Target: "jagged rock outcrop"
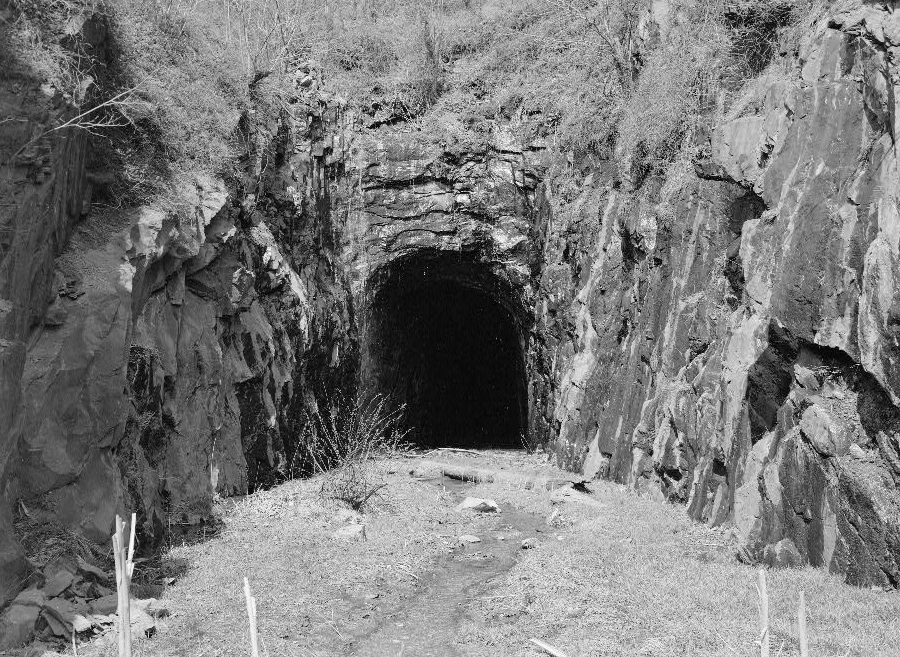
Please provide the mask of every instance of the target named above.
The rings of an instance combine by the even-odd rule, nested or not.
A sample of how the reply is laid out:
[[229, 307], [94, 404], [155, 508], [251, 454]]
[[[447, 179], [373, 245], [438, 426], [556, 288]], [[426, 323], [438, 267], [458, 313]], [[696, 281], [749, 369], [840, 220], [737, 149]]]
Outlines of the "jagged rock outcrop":
[[[50, 126], [67, 120], [76, 114], [60, 94], [42, 85], [40, 79], [23, 74], [30, 62], [21, 62], [18, 54], [4, 52], [7, 78], [0, 87], [0, 103], [4, 116], [17, 118], [0, 123], [0, 147], [2, 163], [0, 218], [0, 605], [12, 598], [27, 576], [27, 565], [11, 531], [13, 503], [21, 496], [17, 440], [29, 422], [21, 405], [45, 403], [22, 383], [35, 361], [30, 348], [31, 336], [45, 324], [51, 327], [60, 317], [51, 303], [58, 297], [54, 260], [65, 247], [73, 228], [85, 212], [91, 184], [84, 169], [89, 147], [86, 132], [45, 133]], [[80, 27], [80, 38], [102, 58], [107, 37], [103, 23], [89, 17]], [[55, 442], [61, 459], [67, 459], [67, 449], [58, 436], [33, 430], [27, 435], [32, 444]], [[93, 357], [82, 350], [73, 355], [64, 375], [76, 382], [85, 363]], [[91, 430], [93, 407], [68, 419], [79, 436]], [[67, 465], [56, 463], [34, 483], [39, 486]], [[0, 47], [7, 46], [6, 26], [0, 34]], [[54, 381], [43, 381], [44, 390], [53, 386]], [[77, 404], [73, 398], [54, 402]], [[82, 399], [90, 405], [96, 400]], [[61, 294], [76, 294], [64, 289]]]
[[[507, 365], [514, 383], [501, 393], [513, 427], [571, 468], [614, 479], [685, 504], [693, 518], [714, 524], [734, 523], [745, 558], [780, 565], [822, 565], [858, 584], [900, 585], [900, 394], [896, 368], [896, 281], [900, 275], [900, 190], [896, 155], [899, 22], [887, 6], [872, 2], [857, 12], [835, 16], [807, 36], [799, 52], [783, 57], [784, 75], [758, 79], [754, 92], [710, 138], [707, 155], [629, 189], [606, 162], [580, 173], [558, 166], [533, 117], [495, 118], [479, 141], [450, 143], [403, 125], [369, 125], [335, 100], [301, 95], [290, 117], [241, 120], [242, 142], [253, 145], [234, 181], [197, 176], [180, 180], [180, 211], [148, 207], [81, 217], [89, 193], [84, 132], [62, 131], [40, 141], [40, 155], [16, 161], [0, 225], [11, 236], [0, 243], [0, 596], [10, 600], [30, 570], [9, 529], [17, 502], [95, 541], [106, 541], [115, 512], [137, 509], [146, 543], [166, 529], [205, 523], [213, 495], [236, 495], [302, 471], [302, 443], [309, 415], [333, 392], [386, 391], [408, 406], [413, 424], [425, 416], [416, 364], [401, 353], [425, 317], [416, 313], [441, 286], [460, 286], [490, 316], [481, 355]], [[66, 105], [34, 89], [0, 99], [33, 119], [24, 129], [37, 135]], [[470, 316], [472, 340], [484, 338]]]
[[[636, 485], [659, 487], [668, 498], [686, 502], [691, 516], [715, 524], [734, 521], [747, 559], [772, 560], [770, 546], [790, 544], [804, 561], [845, 574], [854, 583], [896, 586], [900, 577], [900, 529], [894, 365], [897, 355], [891, 327], [896, 295], [898, 180], [896, 147], [899, 23], [892, 8], [874, 3], [852, 13], [835, 16], [805, 39], [786, 76], [760, 79], [752, 99], [713, 134], [711, 157], [690, 170], [673, 171], [666, 180], [649, 181], [632, 197], [604, 189], [583, 192], [581, 197], [600, 196], [593, 206], [603, 208], [594, 239], [581, 246], [583, 255], [558, 258], [579, 277], [558, 334], [572, 329], [577, 337], [555, 348], [561, 357], [546, 382], [558, 400], [552, 416], [560, 428], [555, 448], [561, 459]], [[580, 213], [569, 219], [573, 225], [593, 219]], [[550, 257], [544, 277], [559, 274]], [[562, 288], [548, 279], [545, 288]]]

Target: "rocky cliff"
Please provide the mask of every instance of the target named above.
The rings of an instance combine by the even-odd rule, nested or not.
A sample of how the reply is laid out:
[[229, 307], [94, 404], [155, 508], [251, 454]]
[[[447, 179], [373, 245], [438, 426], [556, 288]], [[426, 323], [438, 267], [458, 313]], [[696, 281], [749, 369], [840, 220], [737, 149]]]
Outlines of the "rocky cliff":
[[544, 382], [553, 392], [551, 444], [560, 458], [597, 474], [662, 491], [666, 497], [686, 503], [693, 518], [716, 524], [734, 522], [747, 559], [822, 565], [858, 584], [897, 585], [900, 572], [895, 360], [892, 315], [896, 294], [898, 178], [896, 149], [899, 21], [892, 7], [873, 5], [833, 17], [805, 39], [783, 76], [759, 79], [754, 95], [711, 135], [710, 157], [672, 170], [667, 178], [647, 180], [635, 193], [623, 193], [601, 179], [574, 193], [595, 201], [584, 210], [556, 215], [558, 237], [545, 265], [542, 289], [557, 312], [548, 327], [555, 364]]
[[[145, 545], [171, 531], [208, 522], [212, 496], [240, 494], [304, 471], [302, 437], [309, 417], [330, 394], [379, 391], [406, 405], [408, 419], [422, 445], [443, 441], [442, 428], [460, 429], [461, 409], [434, 399], [467, 405], [495, 430], [544, 448], [563, 464], [680, 502], [701, 522], [735, 525], [745, 559], [783, 565], [812, 562], [859, 584], [900, 585], [900, 385], [896, 376], [895, 277], [900, 276], [900, 189], [896, 148], [900, 19], [889, 3], [873, 3], [822, 22], [783, 63], [783, 75], [762, 77], [729, 119], [706, 137], [702, 156], [673, 165], [666, 174], [624, 183], [608, 163], [586, 166], [553, 152], [538, 117], [490, 114], [480, 139], [453, 141], [377, 115], [355, 113], [312, 89], [301, 93], [291, 111], [268, 123], [246, 115], [237, 129], [249, 148], [238, 175], [225, 182], [206, 177], [180, 181], [179, 207], [85, 212], [91, 183], [85, 164], [91, 143], [83, 131], [59, 131], [36, 140], [36, 153], [6, 166], [0, 261], [0, 473], [0, 585], [7, 600], [28, 576], [29, 565], [9, 530], [14, 516], [42, 517], [92, 541], [105, 542], [116, 511], [138, 510]], [[28, 119], [8, 144], [40, 134], [65, 104], [24, 83], [0, 100]], [[461, 344], [429, 349], [446, 325], [464, 334]], [[460, 361], [479, 371], [478, 381], [454, 379]]]

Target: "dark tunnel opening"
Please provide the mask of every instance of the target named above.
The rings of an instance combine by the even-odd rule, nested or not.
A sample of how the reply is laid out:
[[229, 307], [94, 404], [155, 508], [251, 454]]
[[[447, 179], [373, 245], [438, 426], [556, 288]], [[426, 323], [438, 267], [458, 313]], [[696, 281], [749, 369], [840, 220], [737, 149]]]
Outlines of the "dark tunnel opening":
[[522, 448], [527, 423], [523, 331], [509, 292], [474, 262], [454, 254], [392, 263], [387, 273], [378, 280], [368, 308], [367, 347], [363, 367], [364, 385], [391, 398], [394, 403], [406, 403], [405, 415], [411, 441], [422, 447]]

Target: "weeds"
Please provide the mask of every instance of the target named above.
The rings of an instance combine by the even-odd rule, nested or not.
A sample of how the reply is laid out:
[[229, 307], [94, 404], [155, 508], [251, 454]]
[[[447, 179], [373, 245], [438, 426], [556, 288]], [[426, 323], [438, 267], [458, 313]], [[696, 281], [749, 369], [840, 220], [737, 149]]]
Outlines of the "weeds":
[[311, 462], [315, 473], [322, 474], [321, 497], [346, 502], [353, 509], [359, 511], [386, 486], [383, 474], [374, 462], [376, 458], [393, 456], [407, 447], [404, 441], [407, 432], [401, 428], [405, 407], [391, 408], [386, 397], [376, 396], [369, 401], [351, 400], [339, 395], [327, 401], [324, 412], [319, 412], [308, 424], [308, 430], [301, 443], [301, 449]]
[[[237, 126], [239, 118], [255, 108], [269, 116], [290, 111], [299, 96], [321, 92], [341, 97], [360, 110], [374, 115], [388, 107], [391, 120], [412, 120], [426, 115], [450, 90], [499, 109], [504, 117], [540, 115], [541, 129], [553, 136], [558, 151], [579, 156], [615, 157], [624, 179], [637, 186], [645, 176], [660, 172], [721, 118], [734, 94], [784, 50], [786, 37], [819, 0], [748, 0], [676, 1], [658, 27], [649, 0], [486, 0], [364, 0], [324, 5], [310, 0], [111, 0], [97, 10], [108, 15], [118, 57], [110, 73], [116, 82], [105, 89], [106, 99], [140, 82], [140, 111], [126, 112], [128, 126], [119, 127], [114, 151], [121, 179], [121, 194], [141, 202], [168, 191], [165, 183], [183, 171], [231, 175], [244, 148]], [[93, 78], [74, 74], [73, 57], [51, 33], [64, 31], [65, 17], [79, 6], [75, 0], [18, 0], [24, 9], [19, 37], [41, 75], [77, 97]], [[58, 7], [69, 7], [45, 29], [40, 28], [42, 16], [60, 14]], [[467, 74], [459, 77], [454, 66], [465, 57]]]

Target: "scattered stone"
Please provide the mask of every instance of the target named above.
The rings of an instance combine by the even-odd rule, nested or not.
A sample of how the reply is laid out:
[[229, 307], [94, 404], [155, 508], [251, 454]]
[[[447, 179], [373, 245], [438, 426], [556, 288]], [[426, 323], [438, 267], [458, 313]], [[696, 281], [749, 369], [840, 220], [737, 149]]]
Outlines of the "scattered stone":
[[472, 544], [481, 542], [480, 538], [474, 535], [468, 534], [458, 536], [458, 540], [462, 543], [467, 543]]
[[58, 557], [47, 564], [43, 569], [43, 573], [46, 581], [49, 581], [53, 579], [61, 572], [67, 572], [74, 575], [79, 571], [75, 561], [64, 557]]
[[88, 580], [91, 580], [100, 583], [105, 583], [109, 581], [109, 574], [94, 565], [90, 564], [80, 557], [78, 557], [76, 561], [79, 575]]
[[794, 364], [794, 377], [798, 384], [807, 389], [813, 391], [818, 391], [821, 387], [821, 386], [814, 372], [809, 369], [798, 364]]
[[535, 548], [538, 544], [537, 539], [533, 538], [528, 538], [523, 540], [521, 544], [521, 549], [526, 550]]
[[77, 633], [86, 632], [95, 626], [95, 622], [90, 618], [77, 613], [73, 618], [73, 630]]
[[46, 608], [39, 614], [46, 623], [50, 631], [54, 636], [62, 638], [67, 638], [70, 636], [72, 628], [64, 623]]
[[46, 596], [40, 590], [32, 588], [22, 592], [18, 595], [0, 617], [0, 649], [19, 648], [33, 637], [35, 624], [41, 612], [41, 608], [46, 601]]
[[352, 541], [359, 541], [366, 540], [365, 526], [360, 524], [350, 524], [336, 530], [333, 535], [335, 539], [338, 539]]
[[500, 513], [501, 510], [498, 504], [493, 500], [470, 497], [466, 497], [456, 508], [457, 511], [465, 511], [467, 510], [482, 513]]
[[62, 598], [53, 598], [44, 605], [41, 616], [46, 620], [54, 635], [65, 638], [70, 636], [73, 628], [75, 615], [81, 612], [87, 612], [89, 608], [86, 604], [77, 605], [72, 602]]
[[74, 575], [68, 571], [60, 570], [54, 577], [46, 582], [43, 588], [45, 594], [49, 597], [57, 597], [64, 591], [70, 587], [74, 580]]
[[556, 490], [551, 493], [550, 498], [551, 503], [556, 505], [564, 503], [576, 503], [597, 508], [605, 508], [606, 504], [594, 498], [588, 494], [577, 490], [571, 487], [564, 487]]
[[794, 542], [790, 538], [786, 538], [773, 545], [769, 545], [765, 548], [762, 561], [767, 565], [774, 568], [797, 568], [803, 565], [803, 560]]
[[813, 404], [804, 411], [800, 423], [800, 429], [803, 435], [821, 455], [826, 457], [843, 456], [849, 452], [851, 443], [850, 435], [846, 428], [834, 419], [825, 409], [820, 406]]
[[147, 638], [151, 638], [156, 633], [157, 627], [156, 620], [143, 609], [132, 604], [131, 609], [131, 627], [134, 634], [139, 636], [142, 635]]
[[90, 613], [95, 614], [107, 615], [116, 613], [118, 606], [118, 595], [113, 593], [94, 600], [89, 604]]
[[341, 508], [336, 512], [334, 517], [336, 521], [342, 524], [350, 523], [361, 524], [362, 520], [362, 514], [349, 508]]

